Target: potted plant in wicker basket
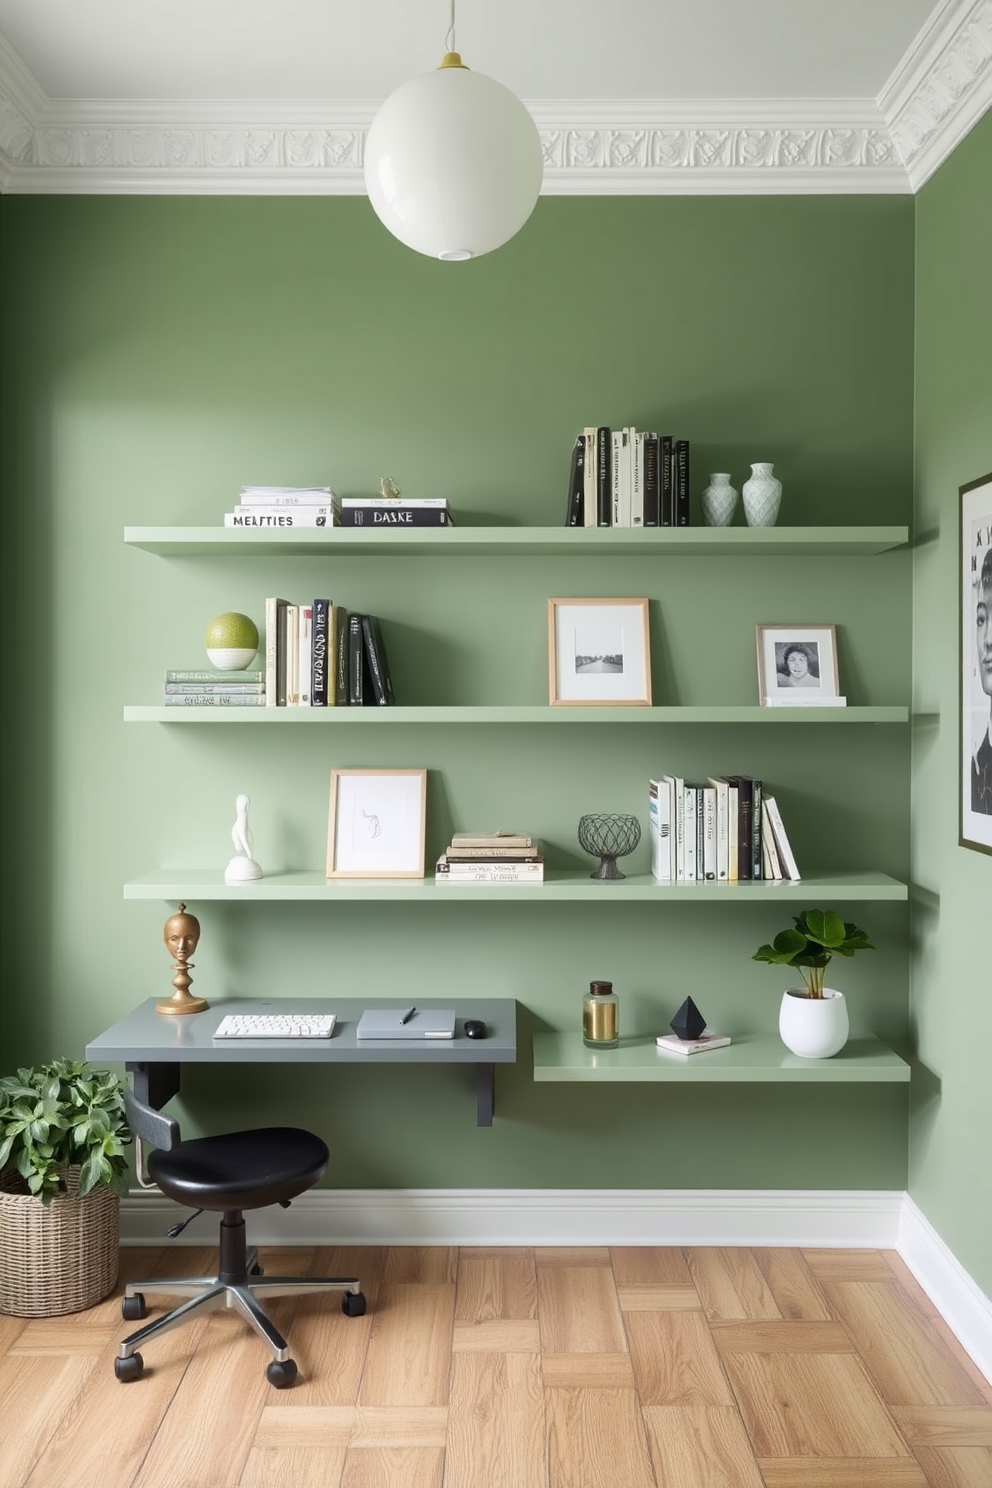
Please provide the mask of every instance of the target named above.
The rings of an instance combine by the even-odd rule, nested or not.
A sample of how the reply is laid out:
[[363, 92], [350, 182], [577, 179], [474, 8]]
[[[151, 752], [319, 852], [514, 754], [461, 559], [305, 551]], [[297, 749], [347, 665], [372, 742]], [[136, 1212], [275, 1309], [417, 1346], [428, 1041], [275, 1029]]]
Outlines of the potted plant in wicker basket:
[[80, 1311], [104, 1298], [115, 1285], [118, 1270], [119, 1194], [126, 1189], [128, 1168], [125, 1146], [130, 1140], [125, 1114], [123, 1083], [110, 1072], [89, 1070], [84, 1063], [58, 1060], [0, 1078], [0, 1313], [36, 1317]]

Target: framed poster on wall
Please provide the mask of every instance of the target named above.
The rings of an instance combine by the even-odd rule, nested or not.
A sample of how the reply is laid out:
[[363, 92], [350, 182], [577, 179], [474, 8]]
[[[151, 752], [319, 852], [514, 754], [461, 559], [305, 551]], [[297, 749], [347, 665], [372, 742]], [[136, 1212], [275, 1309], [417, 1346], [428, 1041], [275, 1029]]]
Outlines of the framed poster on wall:
[[959, 845], [992, 854], [992, 473], [960, 487], [960, 538], [959, 542], [960, 618], [959, 669], [960, 682], [959, 789]]

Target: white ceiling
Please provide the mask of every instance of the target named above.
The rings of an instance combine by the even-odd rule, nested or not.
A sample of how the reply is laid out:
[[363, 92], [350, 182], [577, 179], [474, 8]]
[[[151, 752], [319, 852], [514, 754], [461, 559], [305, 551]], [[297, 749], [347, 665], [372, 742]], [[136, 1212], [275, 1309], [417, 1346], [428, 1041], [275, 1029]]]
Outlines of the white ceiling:
[[[992, 0], [608, 0], [457, 0], [456, 44], [468, 65], [503, 81], [532, 108], [545, 144], [545, 188], [553, 190], [912, 190], [992, 102]], [[114, 0], [0, 0], [0, 188], [16, 190], [357, 190], [363, 134], [379, 102], [408, 77], [436, 66], [445, 47], [449, 0]]]

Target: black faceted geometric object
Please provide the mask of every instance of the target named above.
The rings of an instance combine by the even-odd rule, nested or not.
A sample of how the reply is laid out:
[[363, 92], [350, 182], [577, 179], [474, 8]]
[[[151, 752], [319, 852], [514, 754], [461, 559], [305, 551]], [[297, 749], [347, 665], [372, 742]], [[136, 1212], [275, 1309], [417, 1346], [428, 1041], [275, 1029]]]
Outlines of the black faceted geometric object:
[[598, 813], [583, 815], [580, 819], [578, 827], [578, 842], [585, 852], [601, 858], [600, 867], [589, 876], [599, 880], [622, 880], [626, 876], [617, 868], [616, 859], [629, 854], [638, 846], [641, 834], [640, 823], [636, 817], [629, 815]]
[[684, 1041], [697, 1040], [703, 1033], [706, 1026], [706, 1020], [702, 1016], [691, 998], [687, 998], [681, 1006], [672, 1020], [670, 1026], [679, 1038]]

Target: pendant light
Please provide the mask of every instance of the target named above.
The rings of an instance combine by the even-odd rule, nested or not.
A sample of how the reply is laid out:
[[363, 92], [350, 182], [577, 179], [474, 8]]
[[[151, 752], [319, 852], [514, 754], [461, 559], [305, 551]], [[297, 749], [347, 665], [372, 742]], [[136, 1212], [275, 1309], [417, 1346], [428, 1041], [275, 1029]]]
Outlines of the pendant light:
[[504, 85], [466, 67], [454, 47], [455, 0], [451, 0], [445, 55], [436, 71], [410, 79], [385, 100], [368, 130], [364, 153], [365, 182], [371, 205], [383, 224], [399, 241], [423, 254], [446, 261], [469, 260], [500, 247], [518, 232], [531, 214], [540, 192], [544, 162], [537, 127], [523, 104]]

